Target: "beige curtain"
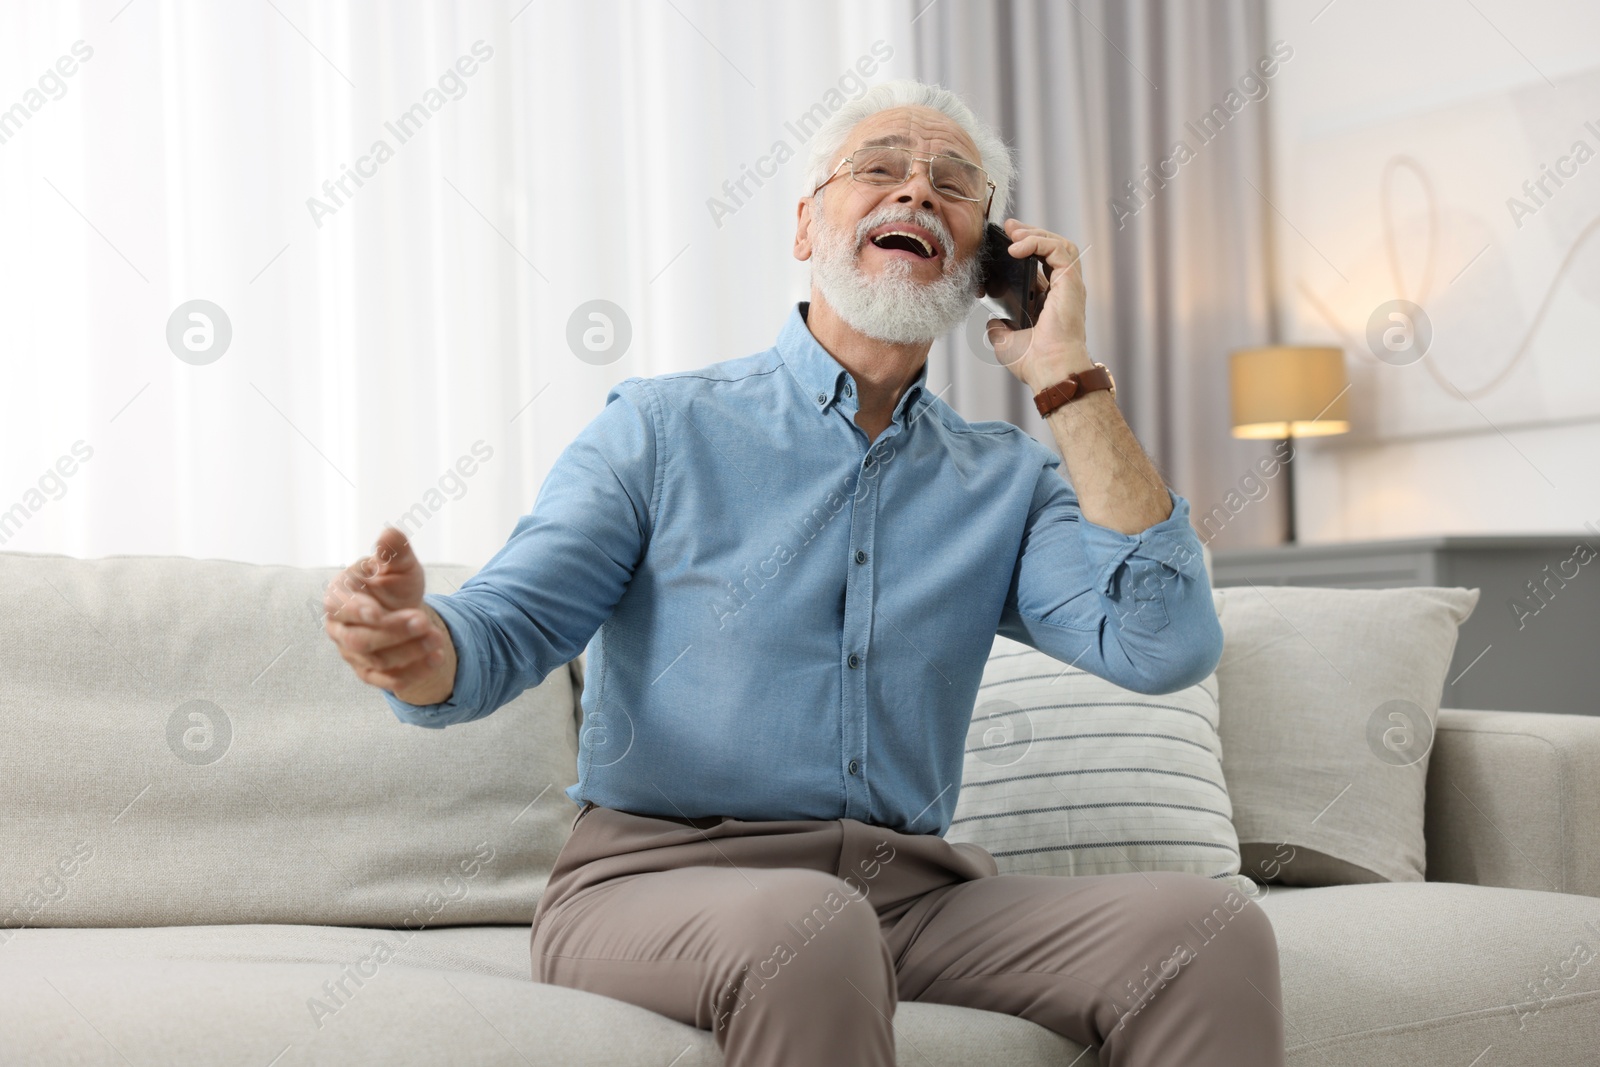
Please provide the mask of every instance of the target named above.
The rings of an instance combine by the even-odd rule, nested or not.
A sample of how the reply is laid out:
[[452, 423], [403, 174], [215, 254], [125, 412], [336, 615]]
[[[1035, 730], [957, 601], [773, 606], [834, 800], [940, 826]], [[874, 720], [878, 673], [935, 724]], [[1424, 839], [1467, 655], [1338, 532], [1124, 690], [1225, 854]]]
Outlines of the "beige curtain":
[[[1153, 0], [914, 0], [918, 77], [952, 88], [999, 128], [1021, 156], [1012, 214], [1074, 239], [1084, 250], [1090, 354], [1113, 369], [1125, 418], [1171, 487], [1190, 501], [1198, 533], [1211, 548], [1275, 544], [1285, 536], [1284, 477], [1263, 478], [1255, 463], [1272, 450], [1272, 442], [1235, 441], [1230, 435], [1227, 370], [1230, 348], [1271, 342], [1276, 334], [1269, 294], [1271, 205], [1265, 142], [1272, 81], [1256, 66], [1271, 50], [1261, 0], [1222, 0], [1204, 4]], [[1017, 424], [1053, 448], [1053, 439], [1016, 379], [974, 354], [964, 335], [939, 341], [930, 355], [930, 382], [968, 420], [1003, 419]], [[1199, 122], [1216, 107], [1226, 108], [1209, 140]], [[1194, 151], [1187, 161], [1172, 159], [1180, 139]], [[1144, 175], [1161, 173], [1174, 175], [1159, 186]], [[1249, 94], [1239, 90], [1241, 78], [1253, 74]], [[1130, 195], [1128, 181], [1150, 190]]]

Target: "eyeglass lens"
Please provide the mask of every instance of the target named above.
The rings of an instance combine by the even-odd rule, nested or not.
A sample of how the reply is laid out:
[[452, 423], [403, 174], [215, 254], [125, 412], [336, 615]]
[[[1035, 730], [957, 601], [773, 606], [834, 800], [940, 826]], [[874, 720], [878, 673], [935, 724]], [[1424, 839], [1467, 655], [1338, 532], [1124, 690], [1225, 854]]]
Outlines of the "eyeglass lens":
[[[894, 185], [904, 182], [910, 175], [913, 154], [907, 149], [888, 147], [874, 147], [860, 150], [853, 154], [852, 173], [855, 180], [876, 184]], [[935, 156], [930, 162], [929, 178], [934, 187], [945, 195], [967, 200], [981, 200], [986, 192], [987, 174], [976, 165], [948, 156]]]

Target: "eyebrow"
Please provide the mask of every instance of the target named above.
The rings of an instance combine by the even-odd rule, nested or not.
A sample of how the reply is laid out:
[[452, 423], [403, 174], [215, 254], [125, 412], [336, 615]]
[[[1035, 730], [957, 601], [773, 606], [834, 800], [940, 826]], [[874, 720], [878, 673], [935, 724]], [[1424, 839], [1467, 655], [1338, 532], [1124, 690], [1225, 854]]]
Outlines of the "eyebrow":
[[[858, 148], [875, 147], [911, 147], [912, 141], [906, 136], [898, 133], [879, 136], [862, 143]], [[940, 155], [948, 155], [966, 162], [972, 162], [958, 152], [940, 153]]]

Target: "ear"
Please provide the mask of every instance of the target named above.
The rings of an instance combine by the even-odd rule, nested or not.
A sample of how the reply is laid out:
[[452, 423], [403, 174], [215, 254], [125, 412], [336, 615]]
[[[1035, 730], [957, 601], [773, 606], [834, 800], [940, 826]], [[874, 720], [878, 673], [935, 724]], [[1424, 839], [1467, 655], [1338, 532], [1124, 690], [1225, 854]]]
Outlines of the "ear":
[[793, 249], [794, 256], [797, 260], [805, 261], [812, 257], [812, 248], [810, 232], [812, 205], [814, 197], [804, 197], [799, 200], [797, 208], [797, 227]]

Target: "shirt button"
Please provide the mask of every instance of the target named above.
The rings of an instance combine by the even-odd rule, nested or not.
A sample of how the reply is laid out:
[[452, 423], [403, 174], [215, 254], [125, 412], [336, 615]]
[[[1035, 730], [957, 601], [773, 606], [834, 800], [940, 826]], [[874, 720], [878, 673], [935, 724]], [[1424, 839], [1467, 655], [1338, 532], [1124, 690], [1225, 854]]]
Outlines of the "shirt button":
[[851, 383], [846, 382], [843, 389], [844, 395], [848, 397], [853, 396], [853, 388]]
[[820, 405], [825, 404], [827, 399], [826, 394], [819, 392], [816, 396], [816, 402]]
[[851, 653], [849, 656], [847, 661], [850, 668], [854, 669], [858, 667], [860, 662], [860, 658], [856, 653]]
[[858, 761], [854, 759], [849, 761], [848, 770], [851, 775], [857, 775], [859, 767]]
[[856, 563], [861, 564], [865, 563], [868, 557], [865, 551], [858, 549], [855, 554], [854, 558]]

